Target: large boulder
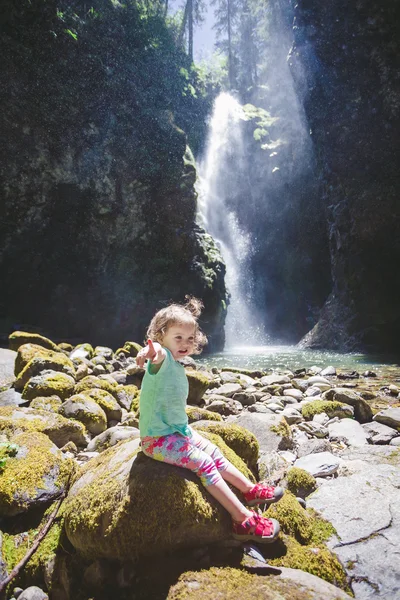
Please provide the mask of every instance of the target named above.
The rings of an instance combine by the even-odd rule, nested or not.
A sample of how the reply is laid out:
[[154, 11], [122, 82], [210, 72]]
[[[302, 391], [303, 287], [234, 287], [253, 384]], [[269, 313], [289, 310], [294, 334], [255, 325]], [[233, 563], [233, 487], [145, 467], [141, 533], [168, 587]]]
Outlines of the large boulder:
[[198, 405], [201, 401], [206, 390], [208, 389], [210, 382], [209, 378], [201, 372], [193, 370], [186, 370], [186, 373], [189, 385], [189, 390], [187, 402], [192, 405]]
[[45, 370], [49, 370], [62, 372], [74, 378], [75, 376], [75, 368], [71, 360], [61, 352], [55, 353], [51, 356], [35, 356], [30, 360], [19, 374], [14, 384], [15, 390], [23, 390], [23, 389], [30, 378], [38, 375]]
[[16, 447], [16, 454], [4, 458], [3, 466], [0, 472], [0, 517], [10, 517], [28, 511], [30, 508], [45, 504], [58, 497], [64, 490], [73, 467], [73, 463], [54, 445], [46, 435], [38, 432], [25, 432], [13, 437], [13, 443]]
[[373, 412], [371, 407], [366, 400], [362, 398], [359, 394], [352, 390], [345, 388], [333, 388], [323, 393], [323, 398], [327, 400], [340, 402], [354, 407], [354, 418], [361, 423], [366, 423], [371, 421], [373, 416]]
[[259, 562], [257, 572], [250, 572], [242, 569], [213, 567], [207, 570], [188, 572], [181, 575], [177, 583], [170, 588], [167, 600], [199, 600], [203, 598], [220, 598], [226, 600], [237, 600], [237, 598], [248, 598], [270, 600], [322, 600], [350, 600], [351, 596], [329, 583], [313, 575], [297, 569], [282, 568], [277, 571], [278, 574], [269, 575], [266, 566]]
[[57, 345], [49, 339], [41, 335], [36, 333], [32, 333], [21, 331], [14, 331], [9, 337], [9, 349], [16, 351], [23, 345], [29, 343], [37, 345], [50, 350], [57, 351], [59, 350]]
[[49, 370], [29, 379], [24, 388], [22, 394], [22, 399], [31, 400], [39, 396], [48, 396], [57, 395], [63, 400], [64, 400], [73, 394], [75, 383], [74, 378], [62, 372]]
[[245, 428], [254, 434], [258, 441], [261, 452], [271, 452], [281, 450], [285, 450], [293, 448], [293, 442], [291, 430], [284, 418], [278, 415], [258, 413], [250, 413], [246, 412], [238, 416], [229, 416], [226, 422], [235, 424]]
[[[208, 494], [196, 476], [187, 470], [156, 461], [138, 452], [136, 440], [122, 442], [105, 451], [82, 468], [75, 480], [64, 504], [65, 526], [68, 538], [79, 554], [89, 558], [103, 558], [129, 560], [186, 547], [194, 547], [223, 540], [231, 536], [231, 523], [227, 512]], [[247, 469], [237, 456], [237, 461], [247, 474]]]
[[91, 434], [98, 435], [107, 429], [107, 418], [105, 413], [101, 407], [93, 400], [83, 394], [76, 394], [66, 400], [61, 406], [58, 412], [65, 417], [75, 419], [81, 422]]
[[74, 442], [78, 446], [86, 446], [88, 442], [86, 431], [84, 426], [79, 422], [71, 419], [67, 419], [62, 416], [46, 410], [40, 410], [29, 408], [20, 408], [9, 406], [4, 407], [0, 407], [0, 432], [6, 434], [9, 438], [18, 433], [27, 432], [38, 431], [48, 436], [53, 443], [60, 448], [70, 441]]
[[0, 348], [0, 390], [5, 386], [10, 385], [15, 380], [14, 373], [14, 366], [16, 355], [14, 351], [6, 349]]

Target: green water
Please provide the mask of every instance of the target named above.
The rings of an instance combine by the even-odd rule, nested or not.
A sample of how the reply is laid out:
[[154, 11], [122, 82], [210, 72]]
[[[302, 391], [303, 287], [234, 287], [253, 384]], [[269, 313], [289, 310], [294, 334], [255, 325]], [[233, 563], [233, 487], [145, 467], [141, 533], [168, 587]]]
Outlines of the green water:
[[314, 365], [323, 368], [334, 365], [339, 371], [356, 371], [361, 374], [367, 370], [371, 370], [382, 376], [387, 375], [400, 378], [400, 361], [394, 357], [379, 355], [370, 355], [358, 353], [339, 353], [323, 350], [300, 349], [294, 346], [286, 346], [272, 345], [270, 346], [243, 346], [233, 347], [219, 353], [207, 355], [201, 358], [196, 356], [196, 362], [211, 367], [239, 367], [253, 370], [257, 369], [265, 371], [287, 369], [294, 370], [302, 368], [308, 368]]

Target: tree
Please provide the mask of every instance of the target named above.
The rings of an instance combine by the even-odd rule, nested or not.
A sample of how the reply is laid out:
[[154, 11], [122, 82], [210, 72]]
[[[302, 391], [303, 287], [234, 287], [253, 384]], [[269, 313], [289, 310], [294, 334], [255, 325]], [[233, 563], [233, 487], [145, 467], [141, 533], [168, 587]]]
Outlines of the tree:
[[201, 23], [204, 19], [205, 4], [204, 0], [186, 0], [185, 5], [181, 27], [178, 40], [179, 44], [183, 46], [183, 39], [187, 28], [188, 30], [188, 54], [192, 63], [193, 61], [193, 49], [194, 27], [197, 24]]

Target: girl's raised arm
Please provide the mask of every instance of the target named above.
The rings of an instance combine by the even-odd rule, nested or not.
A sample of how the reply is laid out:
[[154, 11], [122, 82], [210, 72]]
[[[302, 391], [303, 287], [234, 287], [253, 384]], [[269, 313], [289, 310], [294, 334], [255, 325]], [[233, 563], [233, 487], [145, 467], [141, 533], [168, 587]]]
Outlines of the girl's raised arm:
[[136, 357], [136, 362], [138, 366], [143, 367], [146, 360], [149, 360], [153, 364], [161, 364], [166, 357], [166, 353], [160, 344], [156, 342], [154, 343], [149, 339], [146, 346], [139, 351]]

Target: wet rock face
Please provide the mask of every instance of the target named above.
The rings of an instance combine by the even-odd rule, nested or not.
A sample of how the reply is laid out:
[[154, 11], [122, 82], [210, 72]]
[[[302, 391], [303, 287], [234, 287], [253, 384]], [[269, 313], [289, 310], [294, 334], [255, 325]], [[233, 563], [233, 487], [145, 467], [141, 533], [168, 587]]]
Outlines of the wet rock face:
[[301, 0], [295, 6], [294, 44], [290, 60], [299, 93], [303, 101], [321, 171], [321, 181], [329, 227], [333, 288], [318, 323], [304, 341], [304, 345], [313, 347], [360, 348], [393, 350], [398, 343], [400, 332], [400, 318], [396, 299], [400, 291], [400, 281], [393, 277], [400, 257], [400, 239], [396, 232], [400, 211], [397, 199], [400, 184], [396, 172], [399, 152], [398, 123], [400, 100], [398, 89], [399, 76], [395, 66], [400, 44], [396, 28], [400, 15], [399, 6], [389, 1], [361, 0], [357, 3], [331, 2], [312, 2]]
[[[196, 172], [192, 155], [186, 148], [186, 134], [175, 124], [173, 110], [167, 110], [169, 89], [166, 82], [174, 78], [178, 70], [172, 58], [151, 83], [152, 95], [147, 90], [150, 84], [137, 78], [142, 67], [132, 67], [132, 49], [118, 43], [119, 66], [107, 66], [100, 44], [96, 58], [96, 35], [87, 23], [74, 47], [64, 34], [49, 36], [60, 24], [33, 7], [30, 15], [21, 10], [9, 27], [5, 21], [5, 34], [1, 46], [7, 83], [1, 91], [3, 135], [8, 144], [0, 152], [0, 239], [0, 278], [2, 285], [0, 312], [8, 318], [11, 331], [17, 322], [37, 327], [54, 338], [100, 340], [116, 347], [129, 336], [142, 340], [147, 325], [155, 310], [172, 299], [182, 301], [186, 293], [201, 296], [206, 306], [205, 317], [212, 346], [222, 347], [225, 306], [224, 267], [214, 241], [195, 225], [196, 197], [194, 186]], [[109, 28], [123, 28], [116, 11], [111, 8]], [[36, 35], [42, 39], [43, 49], [38, 45]]]

